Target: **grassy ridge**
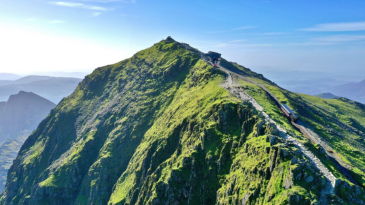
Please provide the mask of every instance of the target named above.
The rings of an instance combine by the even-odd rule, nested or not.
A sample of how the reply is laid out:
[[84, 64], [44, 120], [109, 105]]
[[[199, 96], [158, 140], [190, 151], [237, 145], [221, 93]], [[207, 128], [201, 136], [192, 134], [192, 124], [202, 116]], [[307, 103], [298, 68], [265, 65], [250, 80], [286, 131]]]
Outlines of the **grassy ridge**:
[[[39, 126], [35, 132], [27, 139], [9, 172], [7, 187], [0, 200], [1, 204], [183, 204], [229, 204], [242, 202], [264, 204], [309, 204], [319, 198], [319, 193], [325, 182], [323, 178], [304, 157], [297, 153], [296, 148], [288, 146], [271, 135], [271, 125], [263, 119], [250, 103], [243, 102], [233, 97], [219, 85], [223, 83], [225, 76], [200, 59], [199, 54], [188, 51], [182, 44], [172, 41], [162, 41], [149, 48], [139, 52], [131, 58], [118, 63], [99, 68], [83, 80], [73, 94], [63, 100]], [[264, 107], [266, 112], [276, 121], [294, 135], [305, 140], [290, 124], [275, 104], [260, 87], [241, 80], [241, 86]], [[283, 101], [298, 111], [299, 107], [297, 100], [302, 98], [298, 95], [283, 90], [262, 76], [240, 66], [224, 62], [239, 69], [252, 79], [263, 83]]]
[[[234, 63], [232, 65], [244, 72], [245, 76], [252, 80], [262, 84], [274, 94], [279, 102], [287, 104], [290, 107], [298, 114], [301, 120], [309, 124], [314, 130], [317, 133], [326, 140], [333, 150], [342, 160], [352, 167], [352, 175], [360, 186], [365, 187], [365, 148], [365, 140], [364, 136], [365, 126], [365, 105], [344, 98], [330, 99], [325, 99], [318, 97], [297, 93], [293, 93], [281, 88], [272, 82], [261, 76], [241, 66]], [[287, 120], [283, 120], [281, 112], [269, 98], [262, 89], [257, 86], [244, 81], [239, 81], [241, 86], [264, 107], [266, 112], [277, 122], [293, 135], [303, 139], [301, 140], [305, 142], [303, 135], [299, 133], [289, 124]], [[339, 178], [346, 180], [346, 177], [338, 171], [334, 164], [329, 160], [324, 160], [324, 164]], [[314, 153], [319, 153], [318, 149], [313, 149]], [[308, 141], [309, 149], [312, 146]]]

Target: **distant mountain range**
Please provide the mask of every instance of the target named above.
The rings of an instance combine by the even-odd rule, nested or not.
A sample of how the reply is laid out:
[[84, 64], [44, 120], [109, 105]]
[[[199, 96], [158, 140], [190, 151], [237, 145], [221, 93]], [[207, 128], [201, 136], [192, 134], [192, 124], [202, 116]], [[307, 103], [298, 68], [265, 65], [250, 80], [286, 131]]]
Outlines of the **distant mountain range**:
[[79, 78], [83, 78], [87, 75], [91, 73], [81, 72], [40, 72], [38, 73], [31, 74], [34, 75], [48, 76], [59, 77], [66, 77]]
[[330, 92], [335, 94], [336, 95], [348, 98], [352, 100], [357, 101], [363, 103], [365, 103], [365, 80], [363, 80], [357, 83], [352, 83], [344, 84], [339, 86], [335, 86], [329, 89]]
[[7, 171], [15, 158], [21, 146], [25, 140], [45, 117], [49, 114], [50, 110], [54, 108], [56, 105], [50, 101], [33, 93], [21, 91], [18, 94], [10, 96], [8, 102], [0, 102], [0, 193], [4, 188]]
[[20, 78], [21, 78], [21, 76], [16, 74], [8, 73], [0, 73], [0, 81], [3, 80], [16, 80]]
[[67, 96], [72, 93], [82, 79], [78, 78], [55, 77], [45, 76], [27, 76], [16, 80], [0, 80], [0, 101], [4, 101], [8, 99], [10, 95], [18, 93], [19, 91], [23, 91], [32, 92], [42, 96], [57, 104], [62, 98]]
[[288, 80], [276, 81], [277, 84], [284, 88], [294, 92], [302, 93], [312, 95], [316, 95], [320, 93], [323, 93], [330, 92], [330, 89], [335, 86], [338, 86], [349, 83], [353, 83], [351, 81], [345, 80], [339, 80], [332, 78], [324, 78], [310, 79], [302, 80], [298, 79], [298, 76], [288, 76]]
[[[321, 79], [301, 80], [285, 80], [277, 82], [280, 86], [284, 88], [294, 92], [307, 94], [329, 99], [337, 98], [339, 97], [343, 97], [365, 104], [365, 80], [358, 82], [353, 82], [346, 80], [340, 80], [329, 78], [319, 78]], [[327, 95], [329, 94], [334, 96]]]
[[90, 73], [84, 72], [37, 72], [35, 73], [34, 73], [26, 75], [20, 75], [12, 73], [0, 73], [0, 81], [3, 80], [16, 80], [21, 78], [25, 76], [32, 76], [30, 75], [42, 76], [61, 77], [81, 78], [83, 78]]
[[339, 98], [339, 96], [334, 95], [331, 93], [320, 93], [322, 94], [315, 95], [315, 96], [327, 99], [332, 99]]

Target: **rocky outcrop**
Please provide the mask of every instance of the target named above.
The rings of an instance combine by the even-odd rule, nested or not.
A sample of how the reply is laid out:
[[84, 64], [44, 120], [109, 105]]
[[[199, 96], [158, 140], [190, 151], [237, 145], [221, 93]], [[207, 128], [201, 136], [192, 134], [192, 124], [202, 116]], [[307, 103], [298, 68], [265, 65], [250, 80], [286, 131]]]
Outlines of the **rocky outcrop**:
[[[339, 197], [350, 204], [355, 204], [364, 205], [365, 203], [365, 191], [360, 187], [356, 185], [350, 184], [349, 182], [339, 179], [336, 180], [335, 192]], [[341, 199], [339, 202], [343, 202]]]

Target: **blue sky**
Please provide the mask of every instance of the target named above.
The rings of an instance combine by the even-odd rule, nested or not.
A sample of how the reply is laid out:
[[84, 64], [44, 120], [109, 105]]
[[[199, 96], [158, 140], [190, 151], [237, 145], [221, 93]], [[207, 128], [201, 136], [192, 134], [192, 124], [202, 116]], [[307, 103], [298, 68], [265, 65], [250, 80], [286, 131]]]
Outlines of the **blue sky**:
[[170, 35], [178, 41], [183, 41], [205, 52], [212, 50], [221, 52], [226, 59], [237, 62], [267, 76], [275, 77], [274, 73], [294, 72], [294, 71], [342, 76], [346, 75], [365, 79], [365, 0], [342, 1], [338, 0], [326, 1], [311, 0], [301, 1], [288, 0], [242, 1], [237, 0], [225, 1], [213, 0], [209, 1], [125, 0], [26, 0], [10, 1], [2, 0], [0, 4], [0, 62], [0, 72], [9, 72], [22, 74], [38, 72], [63, 71], [75, 71], [90, 72], [97, 67], [117, 62], [131, 56], [136, 52], [148, 47]]

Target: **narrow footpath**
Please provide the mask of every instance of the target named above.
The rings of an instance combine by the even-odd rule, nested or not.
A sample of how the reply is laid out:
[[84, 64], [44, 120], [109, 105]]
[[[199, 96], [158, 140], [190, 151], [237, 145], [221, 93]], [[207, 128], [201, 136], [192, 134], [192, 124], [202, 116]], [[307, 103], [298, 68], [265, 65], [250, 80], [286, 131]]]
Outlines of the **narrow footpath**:
[[233, 73], [223, 67], [218, 63], [218, 69], [224, 71], [227, 75], [227, 80], [222, 86], [233, 95], [239, 98], [244, 101], [249, 101], [257, 110], [261, 112], [262, 116], [264, 116], [266, 120], [276, 125], [276, 126], [279, 131], [279, 136], [287, 142], [287, 143], [294, 144], [303, 155], [307, 158], [312, 161], [313, 164], [317, 167], [327, 180], [326, 186], [321, 191], [320, 196], [320, 200], [323, 204], [327, 204], [327, 196], [334, 193], [334, 189], [336, 180], [336, 178], [323, 164], [313, 153], [304, 146], [304, 144], [288, 134], [287, 135], [287, 131], [269, 117], [264, 111], [263, 107], [258, 104], [256, 100], [247, 94], [242, 88], [234, 86], [234, 78], [231, 76], [234, 75], [242, 79], [255, 84], [259, 86], [267, 92], [276, 100], [275, 96], [262, 85], [247, 78], [236, 73]]

